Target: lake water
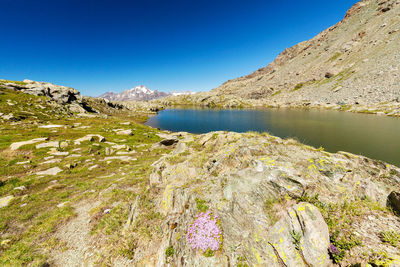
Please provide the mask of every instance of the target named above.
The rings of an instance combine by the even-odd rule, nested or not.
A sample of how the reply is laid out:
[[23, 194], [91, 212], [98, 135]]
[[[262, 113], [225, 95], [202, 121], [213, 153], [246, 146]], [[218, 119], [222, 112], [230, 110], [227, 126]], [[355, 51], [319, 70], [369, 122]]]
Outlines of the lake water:
[[293, 137], [303, 143], [317, 147], [321, 146], [328, 152], [346, 151], [381, 160], [400, 166], [400, 118], [394, 118], [383, 116], [326, 110], [276, 109], [230, 110], [208, 109], [165, 109], [149, 119], [146, 124], [150, 126], [172, 131], [184, 131], [194, 133], [204, 133], [222, 130], [240, 132], [254, 131], [261, 132], [267, 132], [283, 138]]

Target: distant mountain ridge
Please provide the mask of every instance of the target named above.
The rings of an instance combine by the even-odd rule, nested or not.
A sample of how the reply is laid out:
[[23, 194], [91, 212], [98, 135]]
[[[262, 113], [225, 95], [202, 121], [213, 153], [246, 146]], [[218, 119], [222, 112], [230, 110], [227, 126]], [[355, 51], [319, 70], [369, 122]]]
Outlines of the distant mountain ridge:
[[150, 100], [165, 97], [171, 94], [163, 92], [162, 92], [155, 90], [151, 90], [147, 88], [147, 87], [143, 85], [140, 85], [124, 91], [120, 93], [108, 92], [104, 93], [98, 97], [103, 98], [110, 100], [111, 101], [132, 101], [136, 100], [137, 101]]

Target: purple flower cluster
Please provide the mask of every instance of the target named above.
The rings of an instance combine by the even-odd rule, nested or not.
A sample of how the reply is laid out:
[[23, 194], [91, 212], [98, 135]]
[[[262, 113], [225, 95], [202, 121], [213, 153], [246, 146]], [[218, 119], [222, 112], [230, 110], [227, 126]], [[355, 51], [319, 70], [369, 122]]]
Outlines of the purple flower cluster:
[[188, 230], [187, 235], [187, 240], [193, 249], [200, 249], [203, 253], [209, 249], [213, 251], [218, 250], [221, 244], [222, 240], [222, 231], [218, 223], [218, 216], [212, 216], [209, 211], [205, 212], [200, 212]]
[[332, 244], [330, 246], [330, 250], [332, 254], [339, 254], [340, 253], [337, 247]]

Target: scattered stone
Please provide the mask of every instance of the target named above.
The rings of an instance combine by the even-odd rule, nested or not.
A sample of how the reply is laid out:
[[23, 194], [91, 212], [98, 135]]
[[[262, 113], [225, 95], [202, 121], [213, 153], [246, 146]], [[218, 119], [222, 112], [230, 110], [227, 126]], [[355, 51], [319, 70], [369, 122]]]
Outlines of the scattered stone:
[[54, 142], [49, 142], [43, 143], [36, 145], [36, 149], [46, 148], [51, 147], [58, 148], [60, 146], [60, 142], [58, 141], [52, 141]]
[[48, 140], [48, 138], [37, 138], [35, 139], [34, 139], [26, 141], [16, 142], [11, 144], [10, 147], [11, 150], [16, 150], [22, 146], [26, 145], [33, 144]]
[[71, 163], [64, 166], [68, 169], [72, 169], [76, 167], [77, 167], [78, 164], [76, 163]]
[[53, 155], [56, 156], [65, 156], [69, 155], [69, 152], [52, 151], [48, 152], [48, 153]]
[[105, 152], [106, 155], [108, 156], [112, 154], [113, 154], [114, 150], [108, 147], [106, 147]]
[[135, 224], [137, 216], [138, 216], [138, 204], [140, 199], [138, 194], [136, 197], [135, 203], [131, 204], [130, 205], [129, 210], [130, 210], [128, 218], [124, 226], [125, 231], [126, 230], [128, 229], [130, 225]]
[[64, 141], [60, 142], [60, 146], [59, 144], [60, 148], [67, 148], [69, 146], [68, 142]]
[[44, 161], [45, 160], [53, 159], [55, 157], [53, 156], [47, 156], [49, 157], [44, 157]]
[[111, 210], [112, 209], [107, 209], [103, 211], [103, 214], [109, 214]]
[[58, 128], [66, 126], [64, 125], [59, 125], [52, 124], [48, 125], [42, 125], [37, 128]]
[[125, 144], [121, 144], [123, 145], [114, 145], [111, 147], [117, 150], [126, 149], [130, 148]]
[[179, 139], [175, 138], [171, 138], [173, 139], [165, 139], [159, 142], [159, 144], [166, 146], [169, 146], [174, 145], [174, 144], [179, 142]]
[[107, 157], [100, 161], [118, 160], [125, 161], [135, 161], [138, 159], [127, 156], [113, 156], [111, 157]]
[[88, 135], [87, 135], [81, 138], [75, 140], [74, 143], [75, 145], [79, 145], [82, 142], [86, 141], [90, 141], [90, 142], [94, 141], [94, 137], [97, 137], [99, 142], [105, 142], [106, 139], [102, 136], [97, 134], [90, 134]]
[[18, 162], [15, 164], [19, 165], [22, 165], [30, 163], [30, 161], [24, 161], [22, 162]]
[[133, 131], [130, 129], [128, 130], [122, 130], [115, 133], [118, 135], [129, 135], [129, 136], [133, 135]]
[[88, 168], [88, 170], [92, 170], [98, 167], [97, 163], [96, 165], [94, 165]]
[[393, 191], [388, 195], [387, 202], [387, 207], [391, 208], [396, 215], [400, 216], [400, 193]]
[[27, 204], [28, 203], [24, 203], [20, 205], [21, 208], [26, 206]]
[[10, 195], [11, 196], [5, 196], [7, 197], [0, 198], [0, 208], [8, 206], [12, 199], [14, 199], [14, 196]]
[[38, 165], [50, 164], [57, 163], [61, 162], [61, 159], [50, 159], [52, 160], [43, 161], [45, 162], [40, 162]]
[[58, 167], [54, 167], [47, 170], [38, 172], [37, 171], [36, 175], [56, 175], [60, 172], [62, 172], [62, 170]]
[[72, 154], [67, 157], [68, 158], [81, 157], [81, 154]]
[[128, 122], [125, 122], [121, 123], [121, 125], [130, 125], [132, 123]]
[[14, 190], [18, 190], [22, 191], [26, 190], [26, 187], [24, 186], [18, 186], [20, 187], [15, 187]]
[[7, 114], [9, 115], [2, 115], [2, 118], [5, 120], [16, 120], [16, 119], [12, 113]]
[[65, 205], [69, 203], [69, 201], [67, 201], [62, 203], [61, 203], [56, 206], [59, 208], [61, 208], [65, 206]]

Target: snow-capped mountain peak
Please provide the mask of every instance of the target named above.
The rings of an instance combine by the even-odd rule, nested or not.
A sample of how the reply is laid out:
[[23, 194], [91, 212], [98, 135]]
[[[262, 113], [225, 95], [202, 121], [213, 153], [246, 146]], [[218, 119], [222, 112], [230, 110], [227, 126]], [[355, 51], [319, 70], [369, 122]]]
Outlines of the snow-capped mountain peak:
[[168, 93], [160, 92], [156, 90], [151, 90], [147, 88], [147, 87], [143, 85], [140, 85], [124, 91], [120, 93], [108, 92], [99, 96], [99, 97], [107, 99], [113, 101], [123, 101], [144, 100], [150, 100], [167, 96], [169, 95]]

